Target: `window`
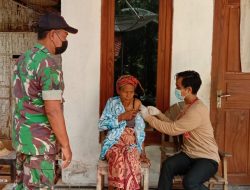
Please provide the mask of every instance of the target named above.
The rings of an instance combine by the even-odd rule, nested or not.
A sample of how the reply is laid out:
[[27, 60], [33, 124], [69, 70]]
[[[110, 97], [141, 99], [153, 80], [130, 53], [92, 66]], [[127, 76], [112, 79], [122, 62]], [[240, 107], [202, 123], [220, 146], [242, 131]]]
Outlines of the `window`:
[[[117, 79], [122, 75], [126, 74], [130, 74], [136, 77], [141, 83], [145, 91], [145, 93], [142, 99], [142, 103], [145, 105], [155, 105], [156, 101], [156, 83], [157, 61], [158, 30], [158, 18], [159, 0], [151, 1], [130, 1], [130, 3], [126, 0], [119, 0], [115, 2], [115, 29], [114, 70], [114, 86]], [[116, 94], [115, 88], [113, 93]]]

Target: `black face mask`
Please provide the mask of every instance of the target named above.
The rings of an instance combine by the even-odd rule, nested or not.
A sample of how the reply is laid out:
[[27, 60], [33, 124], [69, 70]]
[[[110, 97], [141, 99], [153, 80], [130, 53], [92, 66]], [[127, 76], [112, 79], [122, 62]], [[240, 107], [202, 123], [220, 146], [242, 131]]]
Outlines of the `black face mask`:
[[64, 41], [62, 41], [62, 46], [58, 47], [55, 48], [55, 54], [63, 54], [61, 53], [65, 52], [66, 48], [67, 50], [68, 45], [68, 41], [66, 40]]

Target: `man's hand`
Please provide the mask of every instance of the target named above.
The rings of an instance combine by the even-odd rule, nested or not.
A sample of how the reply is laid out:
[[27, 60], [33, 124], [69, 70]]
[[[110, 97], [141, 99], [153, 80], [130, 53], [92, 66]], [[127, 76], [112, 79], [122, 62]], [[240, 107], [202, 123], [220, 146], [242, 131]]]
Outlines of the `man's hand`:
[[45, 100], [44, 103], [45, 107], [45, 111], [53, 131], [55, 133], [57, 140], [60, 144], [62, 148], [63, 157], [63, 161], [62, 166], [64, 168], [68, 166], [69, 165], [72, 158], [72, 154], [70, 146], [69, 139], [67, 133], [66, 127], [63, 114], [61, 103], [61, 101], [57, 100]]
[[148, 116], [149, 116], [148, 109], [142, 104], [141, 103], [140, 109], [140, 113], [144, 119]]
[[62, 154], [62, 160], [63, 160], [62, 164], [62, 168], [66, 168], [71, 162], [72, 158], [72, 154], [70, 146], [66, 146], [68, 147], [63, 147], [61, 148], [63, 156]]
[[160, 110], [153, 106], [148, 106], [147, 108], [150, 115], [158, 115], [162, 112]]

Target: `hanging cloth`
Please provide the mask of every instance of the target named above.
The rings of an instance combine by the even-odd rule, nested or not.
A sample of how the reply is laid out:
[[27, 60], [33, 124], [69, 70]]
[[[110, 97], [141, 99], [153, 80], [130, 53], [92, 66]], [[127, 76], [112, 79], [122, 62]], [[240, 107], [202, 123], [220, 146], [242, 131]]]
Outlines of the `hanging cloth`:
[[240, 9], [241, 18], [240, 19], [240, 52], [241, 64], [241, 68], [242, 72], [250, 72], [250, 0], [241, 0]]

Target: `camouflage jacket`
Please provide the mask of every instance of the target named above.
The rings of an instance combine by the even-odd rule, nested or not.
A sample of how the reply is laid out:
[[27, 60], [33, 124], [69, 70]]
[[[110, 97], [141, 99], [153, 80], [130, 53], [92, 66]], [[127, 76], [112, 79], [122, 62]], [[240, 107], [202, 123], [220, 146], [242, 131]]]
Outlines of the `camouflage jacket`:
[[33, 48], [27, 51], [19, 57], [15, 65], [14, 70], [13, 83], [14, 87], [15, 107], [12, 132], [12, 143], [14, 148], [19, 152], [30, 155], [56, 154], [56, 138], [53, 132], [45, 112], [44, 104], [44, 100], [62, 100], [62, 95], [64, 88], [63, 75], [61, 65], [54, 60], [48, 50], [40, 44], [36, 44]]

